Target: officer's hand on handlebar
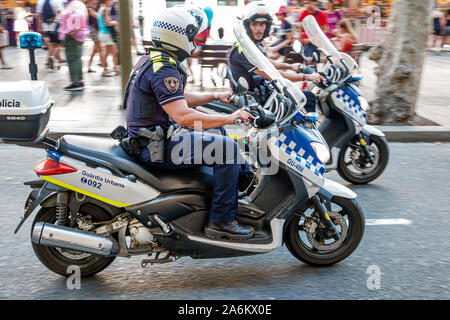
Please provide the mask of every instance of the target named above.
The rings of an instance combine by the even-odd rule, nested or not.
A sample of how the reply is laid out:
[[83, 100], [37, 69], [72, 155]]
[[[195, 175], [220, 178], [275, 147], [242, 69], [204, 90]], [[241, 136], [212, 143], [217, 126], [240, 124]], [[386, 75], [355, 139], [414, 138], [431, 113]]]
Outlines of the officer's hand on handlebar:
[[289, 69], [293, 71], [297, 72], [301, 71], [304, 66], [303, 64], [299, 63], [295, 63], [290, 65], [289, 64]]
[[229, 100], [232, 95], [232, 92], [227, 92], [223, 93], [219, 93], [217, 96], [217, 100], [223, 103], [230, 103], [230, 100]]
[[317, 83], [321, 83], [321, 82], [325, 83], [327, 82], [325, 78], [321, 75], [317, 73], [312, 74], [308, 75], [306, 77], [307, 80], [312, 81], [317, 84]]
[[255, 117], [253, 115], [246, 111], [242, 109], [240, 109], [228, 116], [228, 124], [233, 124], [246, 123], [250, 122], [250, 119], [255, 119]]

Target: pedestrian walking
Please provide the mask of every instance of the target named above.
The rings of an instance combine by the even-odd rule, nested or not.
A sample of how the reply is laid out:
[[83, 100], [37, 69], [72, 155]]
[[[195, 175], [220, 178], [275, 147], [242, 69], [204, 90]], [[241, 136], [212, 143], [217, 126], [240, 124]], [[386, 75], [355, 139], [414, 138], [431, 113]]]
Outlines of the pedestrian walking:
[[84, 42], [88, 35], [88, 12], [84, 3], [79, 0], [69, 0], [66, 8], [61, 15], [61, 21], [59, 31], [59, 39], [64, 41], [64, 45], [69, 69], [71, 84], [63, 89], [73, 91], [82, 90], [84, 87], [82, 71], [82, 47]]
[[[302, 22], [304, 18], [310, 15], [313, 15], [322, 31], [326, 32], [328, 23], [328, 19], [327, 14], [319, 9], [319, 0], [306, 0], [302, 2], [305, 6], [305, 10], [301, 14], [298, 21]], [[315, 45], [311, 43], [306, 34], [303, 30], [302, 26], [300, 24], [301, 41], [304, 45], [304, 52], [306, 57], [311, 57], [315, 51], [320, 57], [320, 52]]]
[[23, 1], [17, 1], [17, 6], [15, 9], [15, 13], [14, 30], [16, 37], [16, 44], [18, 48], [20, 45], [20, 40], [19, 38], [21, 33], [29, 31], [29, 27], [27, 19], [28, 16], [30, 16], [30, 13], [25, 10]]
[[448, 11], [447, 9], [446, 16], [445, 32], [445, 36], [442, 44], [442, 48], [445, 44], [449, 44], [450, 34], [450, 8]]
[[61, 56], [61, 42], [58, 38], [58, 31], [60, 14], [64, 8], [63, 0], [39, 0], [36, 6], [36, 12], [38, 15], [38, 24], [40, 32], [47, 38], [48, 48], [48, 52], [47, 65], [52, 69], [58, 69], [59, 65], [63, 60]]
[[[107, 77], [115, 76], [119, 74], [118, 63], [118, 59], [117, 46], [113, 38], [114, 26], [118, 25], [117, 21], [111, 20], [111, 9], [113, 5], [113, 0], [100, 0], [100, 6], [97, 14], [97, 18], [99, 34], [99, 39], [101, 43], [102, 51], [102, 65], [104, 69], [102, 76]], [[113, 58], [114, 64], [114, 71], [109, 70], [107, 66], [107, 61], [110, 54]]]
[[88, 73], [92, 73], [97, 72], [91, 68], [92, 63], [95, 56], [97, 53], [100, 57], [102, 56], [101, 51], [102, 53], [101, 43], [98, 37], [98, 32], [99, 34], [98, 27], [97, 16], [97, 12], [99, 8], [99, 0], [87, 0], [87, 7], [89, 15], [88, 21], [90, 30], [90, 38], [93, 42], [93, 49], [89, 59], [88, 68]]
[[439, 10], [437, 5], [435, 5], [433, 10], [431, 14], [433, 30], [432, 31], [432, 38], [431, 49], [441, 48], [443, 42], [443, 38], [445, 30], [446, 20], [445, 16], [443, 12]]
[[355, 31], [352, 26], [351, 22], [347, 19], [343, 19], [339, 24], [338, 33], [338, 50], [341, 52], [345, 53], [349, 53], [350, 52], [352, 47], [357, 41], [357, 36]]
[[286, 55], [287, 51], [286, 47], [291, 44], [293, 38], [292, 33], [292, 27], [291, 23], [287, 19], [287, 15], [288, 11], [286, 6], [281, 6], [278, 11], [275, 15], [281, 24], [278, 29], [276, 42], [266, 49], [266, 53], [268, 57], [272, 59], [277, 60], [282, 56]]
[[329, 0], [326, 6], [327, 8], [326, 12], [328, 21], [327, 30], [326, 34], [329, 39], [333, 38], [337, 36], [338, 26], [339, 22], [343, 19], [344, 19], [344, 14], [341, 10], [336, 10], [334, 0]]
[[5, 10], [0, 1], [0, 58], [1, 68], [4, 69], [11, 69], [12, 67], [6, 63], [3, 54], [3, 49], [9, 45], [9, 33], [6, 27], [6, 17]]

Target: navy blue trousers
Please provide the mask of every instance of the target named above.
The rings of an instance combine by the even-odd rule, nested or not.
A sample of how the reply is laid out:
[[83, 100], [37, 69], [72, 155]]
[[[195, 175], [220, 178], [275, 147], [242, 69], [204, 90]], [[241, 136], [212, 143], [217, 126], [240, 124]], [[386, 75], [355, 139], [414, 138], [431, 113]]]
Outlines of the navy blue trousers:
[[221, 127], [201, 132], [185, 132], [181, 133], [169, 140], [165, 140], [165, 148], [164, 162], [151, 162], [150, 156], [147, 148], [143, 149], [138, 160], [146, 165], [150, 167], [168, 170], [176, 170], [192, 168], [203, 166], [208, 166], [213, 168], [213, 183], [212, 198], [209, 216], [213, 222], [228, 222], [234, 219], [237, 213], [238, 191], [239, 176], [244, 176], [253, 170], [251, 168], [241, 155], [237, 143], [231, 138], [227, 136], [225, 129]]

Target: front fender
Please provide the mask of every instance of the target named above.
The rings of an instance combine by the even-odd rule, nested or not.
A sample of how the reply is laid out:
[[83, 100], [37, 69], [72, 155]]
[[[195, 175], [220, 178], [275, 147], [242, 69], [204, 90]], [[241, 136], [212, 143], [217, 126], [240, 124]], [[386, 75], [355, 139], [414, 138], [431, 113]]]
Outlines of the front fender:
[[353, 191], [346, 187], [340, 184], [329, 179], [324, 178], [324, 185], [321, 187], [319, 191], [319, 195], [328, 200], [330, 200], [335, 196], [337, 196], [349, 199], [356, 199], [357, 195]]
[[362, 129], [361, 131], [366, 135], [368, 136], [372, 135], [381, 136], [379, 137], [384, 137], [385, 135], [383, 132], [373, 126], [369, 125], [365, 125]]

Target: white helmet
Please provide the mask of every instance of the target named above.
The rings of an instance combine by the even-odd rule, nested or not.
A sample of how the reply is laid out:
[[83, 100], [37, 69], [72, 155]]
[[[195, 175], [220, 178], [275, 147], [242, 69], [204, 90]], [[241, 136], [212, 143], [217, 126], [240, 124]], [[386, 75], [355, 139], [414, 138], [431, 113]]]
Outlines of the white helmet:
[[208, 28], [208, 20], [204, 11], [199, 8], [193, 8], [189, 9], [181, 6], [176, 6], [165, 10], [156, 17], [151, 30], [152, 40], [156, 47], [160, 47], [175, 53], [181, 61], [188, 57], [192, 54], [196, 47], [194, 43], [194, 39], [197, 34], [202, 32]]
[[243, 20], [244, 26], [246, 29], [247, 33], [252, 40], [255, 41], [249, 26], [251, 22], [262, 22], [266, 23], [266, 27], [265, 32], [263, 37], [265, 38], [269, 36], [269, 34], [273, 19], [271, 15], [270, 11], [263, 1], [255, 1], [248, 4], [245, 8], [245, 12]]

